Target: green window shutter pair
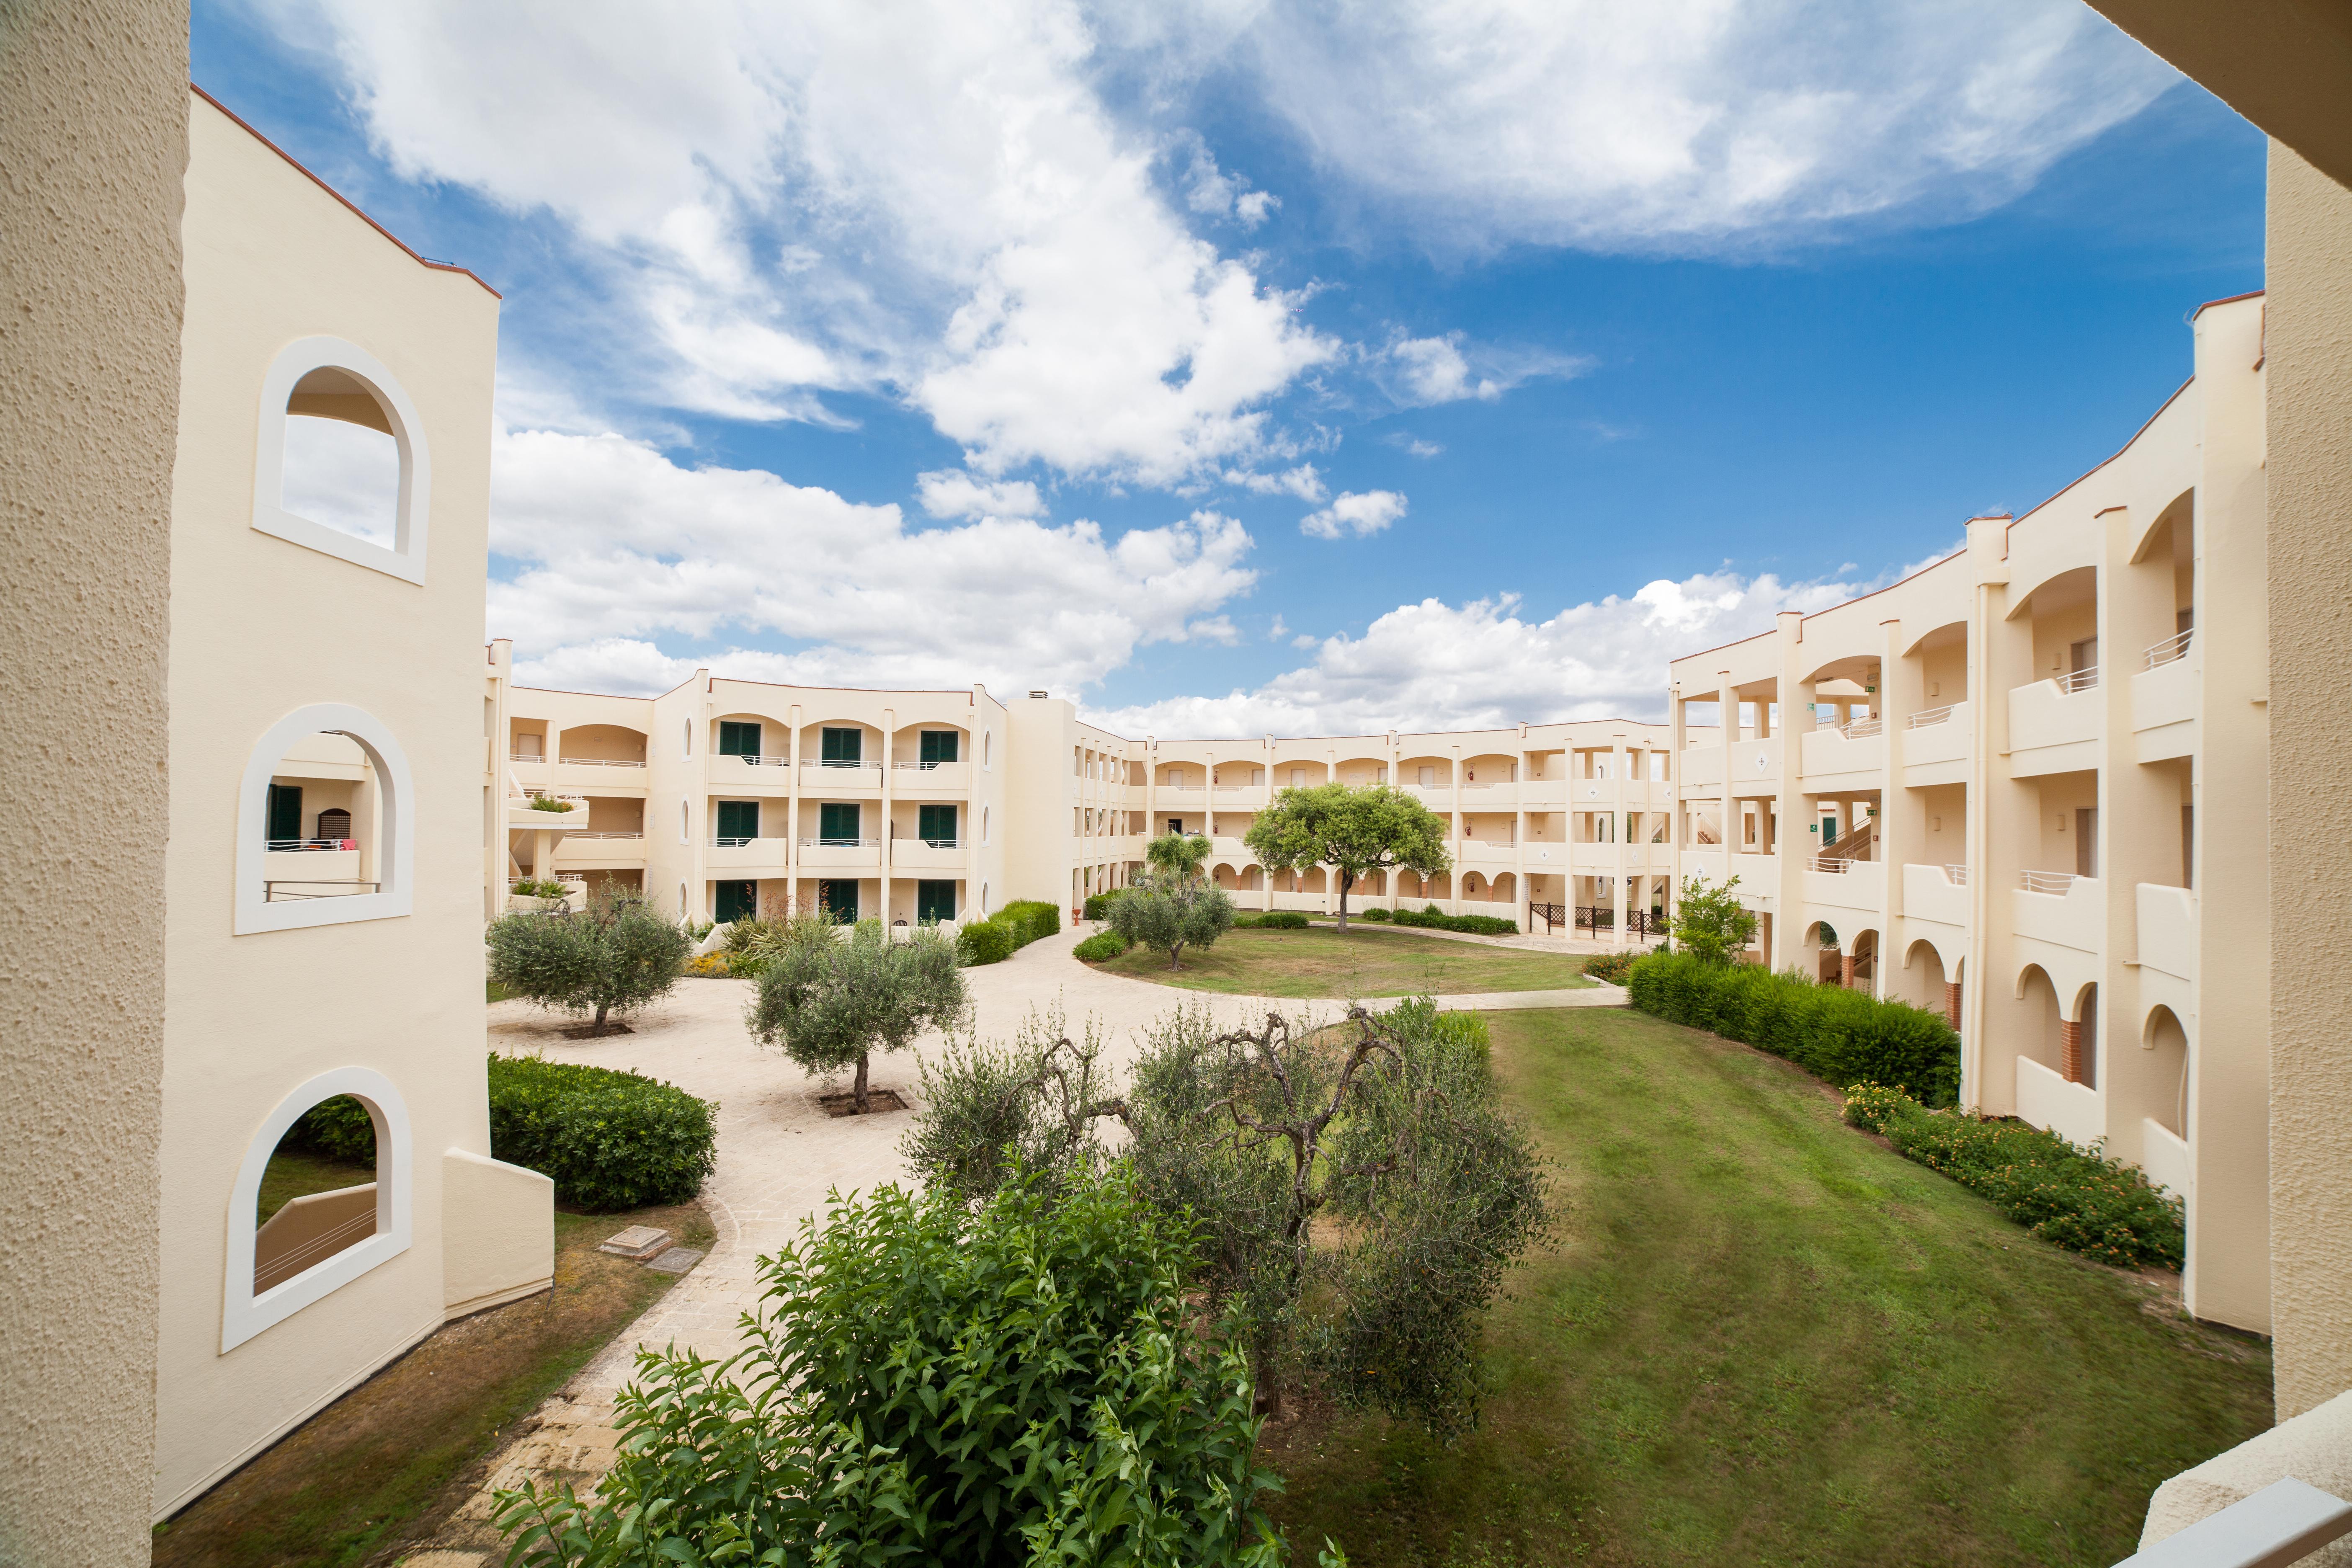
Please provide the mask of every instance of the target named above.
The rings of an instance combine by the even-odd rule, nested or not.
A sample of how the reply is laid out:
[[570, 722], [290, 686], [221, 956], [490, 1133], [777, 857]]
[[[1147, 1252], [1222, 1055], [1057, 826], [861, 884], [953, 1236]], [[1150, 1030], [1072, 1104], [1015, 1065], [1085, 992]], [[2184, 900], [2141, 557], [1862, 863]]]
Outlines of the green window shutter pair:
[[720, 724], [719, 751], [721, 754], [757, 758], [761, 755], [762, 726], [756, 722], [723, 721]]
[[717, 837], [723, 839], [747, 839], [759, 837], [759, 802], [720, 801], [717, 807]]
[[820, 842], [856, 844], [860, 840], [860, 805], [856, 803], [838, 804], [829, 803], [820, 805]]
[[756, 918], [757, 884], [750, 880], [728, 880], [715, 883], [715, 916], [718, 922], [727, 923], [739, 920]]
[[919, 761], [926, 765], [956, 763], [960, 758], [958, 732], [950, 731], [923, 731], [919, 738]]
[[854, 923], [857, 918], [857, 881], [844, 879], [821, 879], [818, 885], [819, 907], [837, 923]]
[[268, 787], [268, 802], [267, 837], [273, 841], [297, 840], [302, 837], [302, 791], [300, 787], [271, 784]]
[[827, 763], [859, 763], [862, 759], [862, 731], [853, 728], [829, 728], [823, 729], [821, 760]]
[[920, 879], [918, 884], [917, 922], [949, 921], [956, 919], [956, 883], [951, 880]]
[[951, 804], [940, 805], [925, 804], [919, 807], [919, 836], [922, 840], [952, 847], [957, 839], [957, 806]]

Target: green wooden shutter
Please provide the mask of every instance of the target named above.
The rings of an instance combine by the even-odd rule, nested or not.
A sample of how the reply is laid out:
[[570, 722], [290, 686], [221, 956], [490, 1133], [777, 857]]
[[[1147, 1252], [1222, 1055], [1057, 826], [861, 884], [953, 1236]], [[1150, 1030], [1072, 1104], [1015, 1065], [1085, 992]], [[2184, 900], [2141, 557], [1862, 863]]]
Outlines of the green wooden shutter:
[[722, 801], [718, 804], [717, 837], [723, 839], [747, 839], [759, 837], [759, 802]]
[[942, 805], [924, 804], [919, 807], [919, 837], [924, 840], [953, 846], [957, 839], [957, 806], [951, 804]]
[[721, 923], [756, 917], [756, 883], [750, 880], [724, 880], [715, 884], [715, 918]]
[[847, 879], [820, 879], [818, 886], [820, 908], [839, 923], [853, 923], [857, 916], [857, 899], [858, 882]]
[[952, 921], [956, 918], [955, 897], [956, 882], [947, 879], [919, 879], [918, 886], [917, 918], [919, 922]]
[[720, 721], [719, 751], [721, 754], [757, 758], [761, 755], [762, 726], [757, 722]]
[[302, 791], [300, 787], [273, 784], [268, 786], [267, 838], [275, 841], [299, 840], [302, 837]]
[[826, 803], [820, 806], [820, 838], [823, 842], [856, 844], [860, 837], [860, 805], [856, 803]]
[[862, 731], [853, 728], [838, 728], [827, 727], [822, 731], [822, 761], [835, 763], [856, 763], [862, 760]]
[[925, 731], [920, 733], [920, 763], [927, 764], [952, 763], [959, 760], [959, 733], [951, 731]]

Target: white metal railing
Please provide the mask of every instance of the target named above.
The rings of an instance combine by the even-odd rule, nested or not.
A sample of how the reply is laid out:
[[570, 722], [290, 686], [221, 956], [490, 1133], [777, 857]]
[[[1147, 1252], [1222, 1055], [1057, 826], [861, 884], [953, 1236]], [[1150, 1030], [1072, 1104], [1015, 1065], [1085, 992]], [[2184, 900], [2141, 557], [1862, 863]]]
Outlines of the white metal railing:
[[534, 753], [511, 752], [509, 757], [510, 762], [539, 763], [547, 761], [543, 754]]
[[1220, 793], [1235, 793], [1266, 787], [1261, 784], [1219, 784], [1213, 786], [1214, 790]]
[[829, 759], [804, 759], [807, 764], [828, 769], [868, 769], [880, 770], [880, 764], [861, 760]]
[[1948, 883], [1956, 887], [1966, 887], [1969, 882], [1969, 873], [1967, 866], [1948, 864], [1941, 868]]
[[1850, 859], [1832, 856], [1817, 855], [1808, 858], [1807, 864], [1811, 869], [1830, 874], [1843, 874], [1849, 870], [1853, 863]]
[[944, 760], [894, 760], [892, 765], [895, 769], [929, 771], [943, 767], [962, 766], [962, 758]]
[[[785, 767], [789, 765], [789, 757], [785, 754], [771, 755], [761, 753], [720, 752], [719, 757], [730, 758], [747, 766]], [[645, 765], [639, 763], [635, 763], [611, 765]]]
[[644, 832], [596, 831], [574, 832], [568, 836], [566, 842], [576, 842], [583, 840], [639, 840], [645, 837]]
[[1906, 720], [1906, 728], [1916, 729], [1930, 727], [1948, 721], [1953, 716], [1957, 704], [1923, 710], [1913, 714]]
[[2020, 872], [2020, 887], [2024, 890], [2031, 892], [2064, 896], [2075, 880], [2080, 879], [2075, 873], [2042, 871], [2027, 869]]
[[2072, 694], [2093, 689], [2098, 685], [2099, 667], [2095, 665], [2084, 669], [2052, 677], [2053, 681], [2063, 693]]
[[315, 838], [269, 839], [265, 841], [265, 849], [269, 852], [321, 851], [348, 850], [356, 848], [356, 839], [319, 837]]
[[2193, 639], [2194, 627], [2175, 634], [2150, 646], [2145, 650], [2143, 668], [2154, 669], [2185, 657]]
[[878, 847], [879, 839], [866, 837], [817, 837], [803, 838], [800, 842], [803, 847]]
[[266, 879], [264, 883], [265, 901], [287, 901], [291, 900], [353, 896], [351, 892], [287, 892], [280, 889], [363, 889], [372, 892], [380, 890], [382, 884], [378, 881], [355, 879]]
[[1885, 724], [1883, 716], [1874, 715], [1852, 720], [1838, 729], [1843, 737], [1852, 740], [1877, 736], [1884, 733]]
[[756, 835], [750, 836], [714, 836], [709, 842], [712, 847], [742, 847], [760, 841], [760, 837]]
[[953, 850], [962, 847], [961, 839], [953, 837], [939, 838], [926, 837], [919, 839], [924, 845], [934, 849]]
[[568, 756], [560, 758], [562, 766], [612, 766], [644, 767], [647, 765], [645, 758], [632, 759], [610, 759]]

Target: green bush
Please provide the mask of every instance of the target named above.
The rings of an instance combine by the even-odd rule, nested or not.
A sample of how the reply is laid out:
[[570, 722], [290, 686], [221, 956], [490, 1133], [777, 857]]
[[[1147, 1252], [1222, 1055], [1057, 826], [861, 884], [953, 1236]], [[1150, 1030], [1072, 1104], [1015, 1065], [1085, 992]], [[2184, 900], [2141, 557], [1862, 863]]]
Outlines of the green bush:
[[374, 1123], [362, 1102], [346, 1094], [320, 1102], [303, 1114], [281, 1139], [281, 1146], [353, 1164], [373, 1164], [375, 1160]]
[[1013, 927], [996, 919], [967, 922], [959, 929], [956, 941], [957, 963], [966, 967], [993, 963], [1008, 959], [1020, 944]]
[[1277, 910], [1257, 913], [1236, 914], [1232, 921], [1232, 929], [1259, 929], [1300, 930], [1308, 929], [1312, 923], [1305, 913], [1294, 910]]
[[1080, 942], [1073, 948], [1073, 955], [1083, 962], [1099, 963], [1119, 956], [1130, 949], [1133, 943], [1115, 931], [1104, 931]]
[[604, 1212], [683, 1202], [696, 1194], [715, 1164], [715, 1106], [674, 1087], [631, 1072], [493, 1054], [488, 1058], [488, 1104], [492, 1156], [541, 1172], [555, 1180], [557, 1199], [590, 1211]]
[[1583, 966], [1583, 972], [1589, 978], [1621, 986], [1625, 984], [1637, 955], [1630, 952], [1616, 952], [1588, 958]]
[[1392, 918], [1391, 911], [1386, 908], [1378, 906], [1362, 910], [1356, 918], [1368, 921], [1377, 923], [1386, 923], [1391, 921]]
[[1898, 1089], [1864, 1082], [1850, 1089], [1844, 1116], [1851, 1124], [1885, 1135], [1898, 1152], [1979, 1193], [2040, 1237], [2097, 1260], [2126, 1267], [2154, 1265], [2179, 1270], [2186, 1255], [2183, 1204], [2154, 1188], [2142, 1172], [2022, 1122], [1928, 1109]]
[[1009, 902], [992, 919], [1004, 923], [1015, 931], [1016, 948], [1058, 932], [1062, 927], [1059, 906], [1041, 900], [1024, 900]]
[[1097, 922], [1107, 920], [1109, 904], [1123, 895], [1128, 890], [1122, 887], [1089, 896], [1084, 901], [1082, 913], [1085, 920]]
[[1940, 1014], [1894, 1002], [1881, 1002], [1862, 992], [1816, 983], [1797, 973], [1774, 973], [1759, 966], [1711, 963], [1686, 953], [1653, 952], [1633, 963], [1626, 982], [1633, 1006], [1664, 1019], [1713, 1032], [1784, 1058], [1842, 1089], [1858, 1082], [1905, 1083], [1930, 1106], [1953, 1104], [1959, 1088], [1959, 1040]]
[[1450, 916], [1440, 911], [1433, 902], [1423, 911], [1398, 910], [1391, 918], [1394, 924], [1423, 929], [1433, 929], [1488, 936], [1516, 934], [1518, 929], [1514, 920], [1481, 915]]
[[499, 1493], [499, 1524], [514, 1540], [509, 1561], [552, 1568], [619, 1568], [623, 1563], [950, 1563], [980, 1568], [1056, 1563], [1278, 1566], [1286, 1548], [1255, 1498], [1279, 1483], [1255, 1467], [1251, 1378], [1239, 1350], [1202, 1342], [1183, 1292], [1184, 1238], [1137, 1202], [1123, 1173], [1045, 1184], [1019, 1178], [982, 1204], [941, 1187], [921, 1197], [895, 1186], [843, 1200], [761, 1266], [766, 1289], [740, 1355], [719, 1364], [689, 1354], [640, 1354], [636, 1380], [620, 1397], [617, 1459], [590, 1500], [555, 1488]]

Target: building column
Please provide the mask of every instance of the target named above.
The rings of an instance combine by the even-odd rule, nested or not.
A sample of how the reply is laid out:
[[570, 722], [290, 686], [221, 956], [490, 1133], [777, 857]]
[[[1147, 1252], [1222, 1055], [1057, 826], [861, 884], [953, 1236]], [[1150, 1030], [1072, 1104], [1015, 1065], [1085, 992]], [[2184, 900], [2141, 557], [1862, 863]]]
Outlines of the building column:
[[1944, 1001], [1947, 1021], [1956, 1031], [1961, 1026], [1961, 998], [1962, 987], [1958, 982], [1947, 980], [1944, 986]]
[[2077, 1021], [2062, 1021], [2060, 1026], [2063, 1077], [2070, 1083], [2083, 1082], [2082, 1067], [2083, 1038], [2081, 1024]]

